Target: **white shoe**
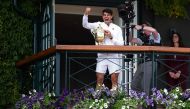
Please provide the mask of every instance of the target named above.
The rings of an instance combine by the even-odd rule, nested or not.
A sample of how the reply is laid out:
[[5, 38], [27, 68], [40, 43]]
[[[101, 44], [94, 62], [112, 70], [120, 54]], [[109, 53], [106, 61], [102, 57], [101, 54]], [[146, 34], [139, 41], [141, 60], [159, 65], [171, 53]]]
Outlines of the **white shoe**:
[[110, 88], [111, 96], [114, 97], [116, 96], [118, 91], [117, 86], [113, 87], [111, 90]]

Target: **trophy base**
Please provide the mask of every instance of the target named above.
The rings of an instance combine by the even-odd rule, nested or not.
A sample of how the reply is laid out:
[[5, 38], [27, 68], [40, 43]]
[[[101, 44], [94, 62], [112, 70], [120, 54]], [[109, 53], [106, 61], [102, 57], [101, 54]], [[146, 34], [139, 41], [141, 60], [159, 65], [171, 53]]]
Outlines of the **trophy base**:
[[103, 42], [96, 42], [96, 45], [104, 45]]

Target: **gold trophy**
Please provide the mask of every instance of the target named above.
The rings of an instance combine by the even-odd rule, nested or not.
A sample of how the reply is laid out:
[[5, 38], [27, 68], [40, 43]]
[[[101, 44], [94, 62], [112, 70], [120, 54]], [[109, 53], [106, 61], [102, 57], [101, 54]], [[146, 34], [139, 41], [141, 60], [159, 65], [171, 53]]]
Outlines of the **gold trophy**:
[[94, 36], [97, 43], [97, 45], [103, 45], [104, 37], [105, 39], [104, 32], [104, 31], [102, 27], [101, 26], [100, 24], [97, 28], [97, 29], [92, 30], [91, 32], [93, 36]]

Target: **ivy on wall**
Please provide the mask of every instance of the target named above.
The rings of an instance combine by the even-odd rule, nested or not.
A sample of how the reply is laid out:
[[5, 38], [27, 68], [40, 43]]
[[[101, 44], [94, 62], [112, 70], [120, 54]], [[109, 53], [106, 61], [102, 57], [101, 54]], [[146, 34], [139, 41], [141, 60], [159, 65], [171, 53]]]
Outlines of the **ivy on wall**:
[[[20, 97], [19, 94], [20, 87], [19, 82], [19, 78], [23, 77], [24, 79], [24, 75], [19, 74], [15, 66], [16, 61], [20, 60], [21, 59], [25, 57], [23, 56], [31, 55], [32, 53], [32, 33], [33, 28], [32, 21], [24, 18], [18, 15], [14, 9], [11, 0], [1, 0], [0, 7], [0, 58], [0, 108], [2, 108], [1, 106], [7, 105], [10, 104], [14, 104], [16, 100]], [[33, 9], [34, 11], [34, 6], [28, 1], [24, 2], [26, 3], [22, 3], [22, 7], [27, 11], [32, 14], [34, 14]], [[24, 74], [27, 75], [29, 74]]]
[[170, 17], [181, 18], [185, 18], [185, 19], [189, 18], [186, 8], [190, 2], [190, 0], [145, 0], [146, 6], [153, 10], [156, 16], [157, 15], [166, 16]]

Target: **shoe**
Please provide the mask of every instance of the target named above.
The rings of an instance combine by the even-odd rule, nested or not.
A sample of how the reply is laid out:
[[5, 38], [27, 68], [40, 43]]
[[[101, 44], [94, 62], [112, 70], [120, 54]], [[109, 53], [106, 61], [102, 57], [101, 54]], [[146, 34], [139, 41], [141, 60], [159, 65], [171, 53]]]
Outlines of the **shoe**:
[[98, 84], [97, 83], [96, 88], [93, 94], [92, 93], [93, 98], [97, 99], [100, 98], [102, 91], [105, 86], [104, 84], [100, 85], [101, 84]]
[[97, 91], [102, 89], [102, 85], [101, 84], [97, 84], [96, 87], [95, 91], [96, 90]]
[[113, 87], [111, 90], [110, 88], [111, 96], [114, 97], [117, 95], [118, 91], [117, 86]]

